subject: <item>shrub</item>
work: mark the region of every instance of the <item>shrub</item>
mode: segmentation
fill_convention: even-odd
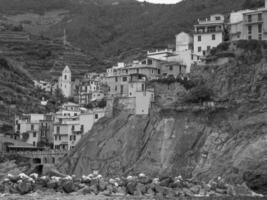
[[[202,103],[206,101],[212,101],[213,91],[205,85],[200,85],[191,89],[189,93],[185,96],[184,101],[184,102],[189,103]]]

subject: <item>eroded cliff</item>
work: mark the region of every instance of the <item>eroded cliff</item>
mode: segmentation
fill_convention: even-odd
[[[267,84],[267,65],[264,56],[259,60],[254,58],[259,55],[253,51],[239,52],[229,63],[222,66],[197,66],[193,71],[192,78],[201,77],[213,92],[213,98],[216,105],[211,107],[196,105],[182,104],[182,97],[190,91],[181,90],[181,85],[177,83],[166,84],[160,83],[155,83],[156,91],[156,103],[152,106],[150,116],[135,116],[125,112],[121,112],[112,118],[105,118],[99,121],[88,134],[84,136],[79,144],[63,161],[59,166],[60,170],[70,174],[74,173],[78,175],[87,174],[96,169],[103,174],[111,176],[141,172],[152,175],[181,175],[205,181],[218,176],[223,176],[229,183],[240,183],[247,182],[250,187],[257,191],[265,192],[267,168],[267,122],[267,108],[266,104]],[[170,98],[171,91],[178,91],[173,93],[173,98]],[[168,103],[164,105],[164,97]]]

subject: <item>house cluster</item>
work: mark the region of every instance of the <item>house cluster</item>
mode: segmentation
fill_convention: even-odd
[[[73,80],[70,67],[66,66],[55,85],[45,81],[35,81],[35,86],[40,88],[48,92],[53,92],[58,88],[66,98],[72,98],[78,104],[70,103],[64,104],[57,113],[43,114],[27,114],[15,117],[15,132],[18,137],[35,146],[41,142],[52,144],[54,149],[63,150],[68,150],[74,147],[81,138],[84,133],[88,132],[96,121],[110,112],[114,106],[115,99],[123,106],[130,110],[137,115],[148,115],[151,105],[155,100],[154,88],[151,88],[148,84],[149,81],[169,77],[182,77],[189,73],[193,65],[203,62],[210,51],[228,38],[230,41],[255,39],[258,40],[267,40],[267,0],[265,0],[265,7],[253,10],[243,10],[230,13],[229,21],[228,22],[223,14],[215,14],[205,19],[198,19],[198,23],[194,25],[193,35],[183,32],[176,35],[176,42],[175,49],[152,50],[147,52],[146,58],[142,60],[135,60],[127,63],[121,62],[112,67],[107,69],[105,73],[88,73],[80,80]],[[89,109],[83,108],[93,102],[98,102],[103,100],[107,103],[105,108],[93,108]]]
[[[40,146],[48,146],[56,150],[69,150],[73,148],[77,144],[84,134],[91,130],[92,126],[100,119],[105,116],[105,110],[100,108],[94,109],[89,110],[78,105],[73,103],[67,103],[62,105],[59,111],[55,113],[41,114],[30,114],[16,115],[14,128],[15,133],[13,139],[19,139],[35,147]]]

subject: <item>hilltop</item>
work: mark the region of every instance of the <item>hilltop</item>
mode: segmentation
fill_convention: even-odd
[[[181,31],[192,33],[192,26],[198,18],[206,17],[211,14],[218,13],[226,14],[234,10],[242,9],[245,0],[236,1],[228,0],[207,0],[203,1],[195,0],[185,0],[175,5],[160,5],[137,2],[133,0],[115,0],[111,1],[107,0],[50,0],[46,1],[36,0],[0,0],[1,7],[0,10],[1,14],[0,19],[2,23],[21,24],[24,30],[35,35],[41,35],[45,37],[56,38],[62,41],[64,30],[66,30],[67,41],[76,47],[83,50],[85,54],[89,57],[94,69],[98,69],[102,70],[118,61],[140,58],[146,53],[146,50],[153,48],[164,48],[167,46],[173,47],[174,41],[174,36]]]

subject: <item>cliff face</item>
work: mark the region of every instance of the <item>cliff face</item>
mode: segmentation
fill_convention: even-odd
[[[112,118],[101,119],[61,164],[58,168],[67,173],[73,173],[78,175],[87,174],[96,169],[109,176],[141,172],[152,175],[181,175],[206,181],[217,176],[221,176],[231,183],[240,183],[247,182],[252,189],[262,192],[266,182],[267,166],[266,158],[267,148],[267,108],[266,104],[267,70],[267,65],[265,60],[250,63],[237,58],[224,66],[204,66],[195,68],[192,76],[202,76],[208,86],[212,89],[217,106],[213,108],[192,106],[181,108],[172,104],[170,100],[180,101],[179,94],[185,95],[186,91],[180,91],[180,85],[176,83],[171,85],[155,84],[157,93],[156,98],[157,102],[153,106],[149,116],[136,116],[123,112]],[[171,100],[169,91],[174,91],[174,87],[180,93],[172,92],[175,97]],[[171,104],[164,105],[164,98],[169,99]]]

